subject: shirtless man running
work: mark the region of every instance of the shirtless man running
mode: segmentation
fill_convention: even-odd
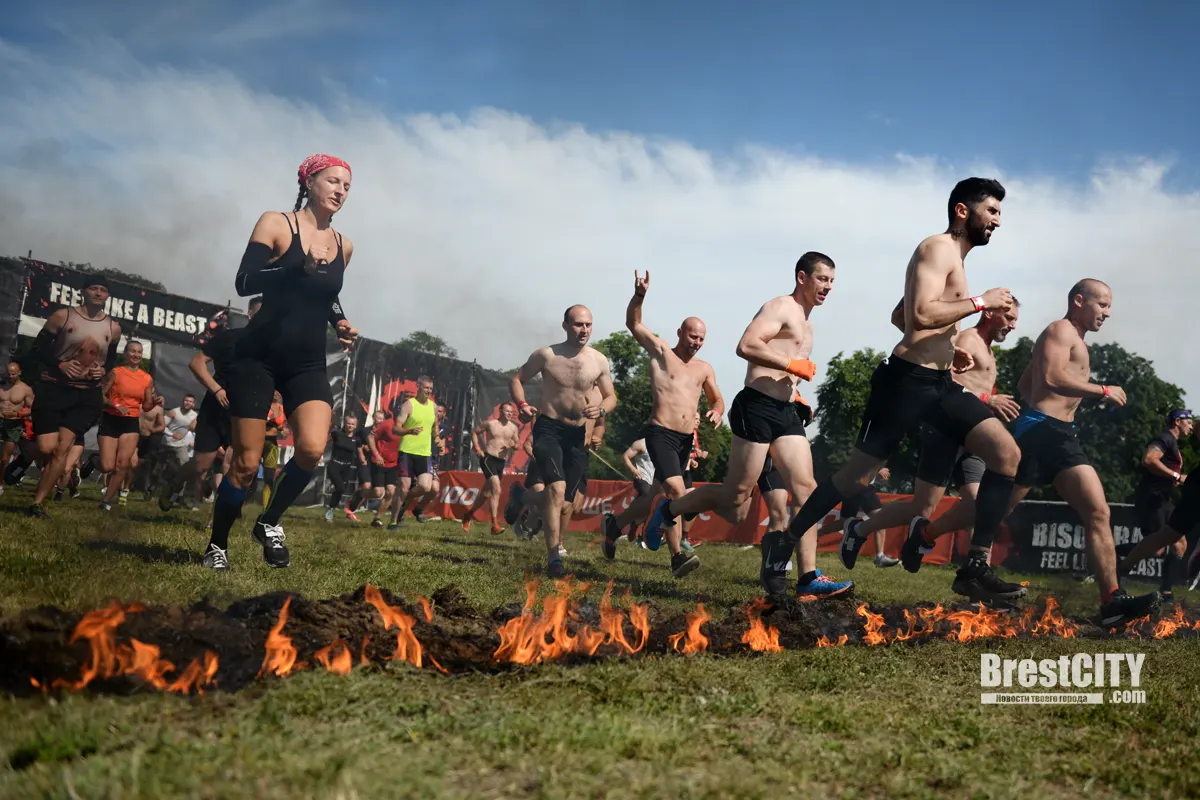
[[[763,546],[763,578],[772,578],[771,564],[785,564],[797,540],[837,504],[867,487],[910,430],[924,423],[983,459],[986,469],[979,486],[971,554],[955,580],[956,589],[981,598],[1018,594],[1023,587],[998,580],[987,563],[987,554],[1007,510],[1021,453],[1012,437],[983,401],[952,380],[952,368],[967,369],[971,357],[954,346],[959,321],[982,310],[1006,312],[1013,305],[1010,291],[995,287],[981,296],[969,296],[963,259],[974,247],[985,246],[1000,223],[1000,206],[1006,191],[996,180],[969,178],[959,182],[949,196],[947,231],[924,239],[913,254],[907,266],[903,307],[905,322],[903,338],[875,371],[855,450],[832,478],[825,480],[807,500],[777,548]],[[932,540],[924,538],[924,526],[914,525],[900,552],[906,571],[917,572],[924,554],[932,549]]]
[[[501,491],[501,480],[507,459],[519,445],[520,428],[515,421],[515,407],[510,401],[500,405],[498,418],[485,420],[471,432],[472,445],[480,460],[486,483],[476,501],[467,512],[462,524],[463,530],[468,533],[475,513],[487,502],[490,507],[492,521],[491,534],[503,533],[505,528],[499,524],[499,502]],[[484,444],[480,444],[480,436],[485,437]]]
[[[652,542],[661,526],[674,526],[676,517],[712,510],[737,525],[747,516],[753,491],[769,454],[796,503],[805,503],[815,486],[810,446],[804,428],[812,419],[811,408],[797,400],[797,380],[813,380],[816,368],[810,358],[814,343],[811,313],[825,302],[835,278],[835,264],[827,255],[808,251],[795,263],[793,293],[769,300],[756,314],[737,345],[737,355],[748,362],[743,388],[732,403],[729,414],[733,436],[725,483],[705,486],[677,499],[668,499],[658,504],[644,528],[645,541]],[[781,546],[783,531],[770,531],[763,538],[763,564],[760,577],[770,596],[786,594],[786,566],[801,537]],[[796,595],[829,597],[849,591],[852,583],[835,583],[815,569],[815,543],[801,552],[813,554],[813,563],[803,563]],[[815,540],[818,517],[803,529]]]
[[[706,326],[698,317],[688,317],[680,325],[674,347],[658,337],[642,322],[642,306],[650,284],[649,271],[643,279],[635,272],[634,293],[627,306],[626,326],[650,357],[650,380],[652,395],[652,415],[641,436],[654,468],[654,481],[661,484],[670,499],[680,499],[689,491],[684,476],[688,471],[694,439],[695,417],[701,391],[706,395],[710,408],[706,417],[716,427],[720,427],[725,406],[711,365],[696,357],[706,338]],[[615,559],[617,542],[625,526],[645,514],[651,501],[648,496],[639,499],[618,517],[610,513],[604,515],[602,552],[609,561]],[[700,559],[693,554],[685,554],[681,548],[681,526],[673,525],[665,530],[670,556],[673,577],[682,578],[700,566]],[[647,546],[654,551],[660,547],[663,537],[659,535],[645,537]]]
[[[974,506],[979,484],[986,469],[983,460],[926,424],[921,429],[920,456],[912,500],[889,503],[864,522],[856,519],[854,514],[843,513],[844,523],[839,555],[847,569],[853,569],[859,551],[870,535],[896,526],[928,523],[950,484],[958,490],[961,499],[939,524],[937,529],[951,531],[969,529],[976,513]],[[997,369],[992,345],[1004,341],[1017,324],[1019,301],[1013,297],[1011,307],[1005,311],[986,311],[976,325],[961,331],[955,339],[954,346],[969,356],[970,367],[963,371],[953,370],[952,379],[967,391],[979,397],[993,412],[1007,423],[1016,419],[1020,412],[1020,405],[1013,397],[995,392]],[[903,300],[893,315],[893,324],[904,331]]]
[[[586,478],[589,455],[585,421],[601,418],[612,412],[617,404],[608,358],[587,344],[592,332],[592,314],[584,305],[573,305],[565,311],[562,326],[567,337],[564,342],[541,348],[533,352],[510,383],[510,394],[523,421],[536,417],[532,433],[534,457],[546,485],[541,493],[530,492],[526,502],[542,504],[546,546],[548,555],[547,572],[551,578],[561,578],[566,574],[559,551],[563,531],[569,522],[578,488]],[[525,401],[524,383],[540,374],[544,378],[541,412]],[[523,486],[514,485],[504,514],[509,524],[516,520],[526,500]],[[591,389],[599,390],[600,402],[587,402]]]
[[[1085,525],[1090,562],[1101,592],[1100,623],[1105,626],[1120,624],[1150,614],[1159,607],[1161,597],[1157,592],[1134,597],[1119,588],[1115,548],[1110,523],[1110,512],[1099,477],[1080,447],[1074,416],[1084,397],[1124,406],[1127,398],[1122,388],[1091,383],[1090,357],[1084,339],[1085,333],[1098,331],[1111,313],[1112,297],[1110,287],[1096,279],[1083,279],[1070,289],[1066,317],[1050,324],[1037,339],[1030,362],[1020,381],[1020,392],[1027,405],[1016,422],[1015,433],[1022,452],[1011,507],[1022,500],[1033,486],[1051,483]]]
[[[30,415],[34,397],[31,387],[21,380],[21,369],[19,364],[14,361],[7,365],[7,380],[5,386],[0,389],[0,444],[0,474],[4,471],[14,451],[23,439],[25,430],[25,419]],[[0,492],[4,491],[0,483]]]

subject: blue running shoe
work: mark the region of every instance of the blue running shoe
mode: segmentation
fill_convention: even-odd
[[[661,528],[665,526],[670,527],[664,520],[663,512],[670,499],[664,498],[655,508],[652,514],[646,523],[643,530],[643,541],[649,550],[656,551],[660,548],[663,540]]]
[[[807,584],[797,584],[796,591],[797,599],[806,600],[825,599],[853,592],[854,585],[853,581],[836,581],[825,575],[817,569],[815,578]]]

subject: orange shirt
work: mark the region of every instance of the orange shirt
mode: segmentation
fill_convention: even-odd
[[[152,385],[152,377],[144,370],[133,370],[123,366],[119,366],[113,369],[113,380],[107,396],[111,404],[122,406],[123,412],[109,406],[104,407],[105,412],[115,416],[138,417],[142,412],[142,405],[146,392]]]

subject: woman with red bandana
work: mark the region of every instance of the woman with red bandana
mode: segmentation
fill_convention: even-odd
[[[299,192],[293,213],[266,212],[255,225],[234,283],[240,297],[262,293],[262,305],[238,339],[228,377],[229,408],[235,461],[215,500],[211,539],[203,559],[204,567],[227,570],[228,533],[241,513],[247,488],[254,480],[263,449],[269,411],[275,391],[279,391],[295,447],[294,455],[280,472],[268,504],[253,526],[252,538],[263,547],[263,559],[271,567],[288,567],[290,560],[280,520],[283,513],[306,488],[325,449],[332,418],[332,396],[326,375],[325,342],[326,323],[334,327],[343,346],[350,348],[358,334],[345,318],[338,298],[354,246],[331,227],[332,216],[344,206],[351,184],[351,170],[345,160],[319,153],[306,159],[298,169]]]

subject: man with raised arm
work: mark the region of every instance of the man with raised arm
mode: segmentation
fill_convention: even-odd
[[[649,271],[643,279],[635,272],[634,293],[627,307],[626,326],[650,357],[650,380],[652,395],[652,414],[643,431],[642,438],[654,468],[654,481],[660,484],[669,498],[678,499],[689,491],[684,477],[688,470],[694,441],[695,417],[702,390],[709,403],[708,420],[716,427],[720,425],[724,412],[724,402],[710,364],[696,357],[706,338],[706,326],[698,317],[687,317],[677,331],[677,342],[673,347],[653,333],[642,321],[642,306],[650,284]],[[616,546],[624,527],[645,514],[651,500],[648,496],[636,501],[618,517],[610,513],[604,514],[602,551],[607,559],[615,558]],[[695,554],[684,554],[681,548],[681,525],[666,528],[666,538],[671,556],[671,569],[674,577],[681,578],[698,568],[701,562]],[[647,538],[647,547],[656,551],[664,538],[660,535]]]
[[[595,420],[612,412],[617,403],[608,358],[587,344],[592,332],[592,314],[584,305],[573,305],[565,311],[562,326],[567,336],[564,342],[536,349],[510,382],[510,394],[523,421],[536,418],[532,432],[534,456],[546,487],[541,493],[528,492],[528,503],[541,503],[548,559],[547,572],[551,578],[561,578],[566,574],[559,551],[563,531],[569,522],[576,492],[585,479],[589,459],[586,420]],[[520,514],[526,494],[522,486],[514,484],[505,512],[506,521],[511,525]],[[538,375],[543,376],[543,393],[540,412],[525,400],[524,384]],[[593,388],[599,391],[600,403],[588,403],[588,394]]]

